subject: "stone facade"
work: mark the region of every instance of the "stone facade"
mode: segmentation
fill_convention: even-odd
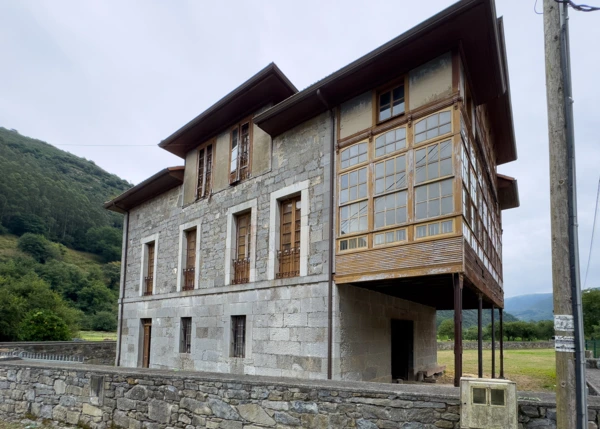
[[[11,363],[0,363],[0,419],[5,420],[28,416],[97,429],[120,428],[134,429],[195,428],[251,429],[268,428],[356,428],[361,429],[394,428],[413,429],[460,428],[460,408],[459,389],[447,386],[430,386],[298,380],[279,378],[150,370],[133,370],[85,365],[45,365],[31,362]],[[519,397],[519,428],[556,428],[556,412],[554,395],[523,392]],[[589,398],[589,428],[597,428],[600,403],[599,398]]]
[[[275,138],[270,153],[253,153],[252,157],[271,156],[270,169],[262,174],[215,192],[208,198],[185,205],[183,196],[185,184],[164,193],[132,209],[128,216],[127,256],[119,364],[128,367],[142,366],[142,319],[152,319],[150,367],[158,369],[178,369],[243,374],[321,379],[327,378],[328,322],[328,214],[330,207],[329,177],[331,122],[328,114],[323,114]],[[391,381],[391,347],[390,322],[395,318],[415,321],[414,373],[436,365],[435,328],[435,309],[347,285],[339,287],[333,284],[333,311],[332,372],[335,379],[373,381]],[[276,206],[287,190],[292,194],[302,194],[300,277],[275,279],[276,242],[278,219]],[[236,212],[251,209],[250,283],[231,285],[231,255],[235,231],[232,219]],[[197,289],[181,291],[181,269],[184,259],[183,230],[195,226],[198,232]],[[231,358],[232,316],[246,315],[246,345],[244,358]],[[155,242],[154,290],[152,296],[142,296],[146,242]],[[192,328],[191,353],[180,353],[181,318],[191,318]],[[214,170],[228,167],[215,163]],[[368,340],[369,348],[362,347]]]

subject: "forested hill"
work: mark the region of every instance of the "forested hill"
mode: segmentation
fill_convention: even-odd
[[[20,135],[18,132],[0,127],[0,221],[3,227],[17,235],[29,232],[45,235],[50,240],[62,243],[71,248],[85,250],[101,254],[108,260],[117,260],[121,251],[114,247],[119,245],[122,216],[103,209],[104,202],[128,189],[132,185],[117,176],[106,172],[92,162],[61,150],[42,141]],[[112,249],[102,249],[90,239],[101,235],[112,235],[119,240],[112,240]],[[99,228],[105,228],[104,232],[100,234]]]

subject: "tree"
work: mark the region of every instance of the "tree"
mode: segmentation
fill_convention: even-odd
[[[100,311],[89,318],[88,324],[91,330],[97,331],[101,331],[112,332],[117,330],[117,319],[116,315],[112,312],[106,311]]]
[[[454,339],[454,325],[453,320],[449,319],[447,319],[442,321],[438,329],[438,338],[443,339]]]
[[[593,335],[595,325],[600,325],[600,289],[590,289],[582,291],[583,320],[585,336],[590,337]]]
[[[100,227],[92,227],[87,231],[85,240],[87,249],[102,256],[106,262],[119,261],[121,257],[122,233],[120,229],[115,228],[108,226],[102,226]]]
[[[57,250],[44,236],[30,233],[26,233],[20,237],[18,243],[18,248],[25,253],[29,254],[39,262],[44,263],[50,259],[58,257],[59,253]]]
[[[46,225],[43,219],[36,215],[28,213],[24,214],[18,214],[12,217],[8,225],[11,232],[16,235],[21,235],[27,233],[40,234],[44,234],[47,232]]]
[[[67,341],[71,339],[71,335],[68,327],[64,321],[58,316],[52,312],[47,310],[35,310],[26,314],[20,325],[20,339],[26,341]]]

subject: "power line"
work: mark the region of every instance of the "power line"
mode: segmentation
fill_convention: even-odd
[[[598,211],[598,205],[600,197],[600,180],[599,178],[598,186],[596,202],[595,207],[595,211],[592,232],[591,237],[590,248],[588,257],[588,261],[586,269],[586,273],[584,281],[584,290],[586,285],[588,276],[593,246],[594,237],[596,222]]]
[[[577,4],[575,3],[571,0],[554,0],[558,3],[563,3],[567,4],[577,11],[587,12],[600,11],[600,7],[586,5],[584,4]]]

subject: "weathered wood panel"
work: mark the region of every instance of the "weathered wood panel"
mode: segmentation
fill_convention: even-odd
[[[472,283],[475,286],[498,307],[504,307],[504,297],[503,290],[495,280],[466,240],[464,242],[464,271],[468,281]]]
[[[463,240],[461,236],[447,238],[407,244],[399,246],[376,249],[348,254],[344,254],[336,256],[336,282],[340,283],[351,280],[343,277],[360,275],[364,277],[380,278],[379,274],[390,274],[389,278],[423,275],[433,275],[448,272],[455,272],[462,264],[462,254]]]

